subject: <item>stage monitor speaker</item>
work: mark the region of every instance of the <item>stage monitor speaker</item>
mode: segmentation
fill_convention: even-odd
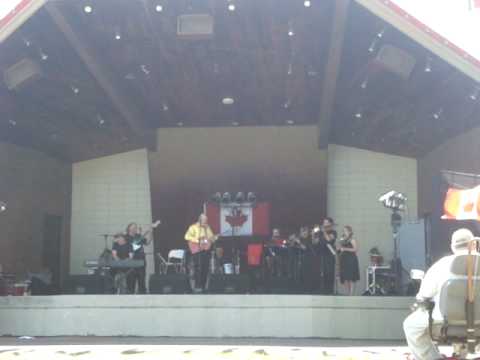
[[[230,275],[216,274],[209,277],[208,286],[208,293],[217,294],[244,294],[248,292],[249,288],[249,278],[246,274],[234,275]]]
[[[155,274],[150,276],[149,283],[149,290],[150,294],[184,294],[191,293],[191,289],[189,281],[188,275],[184,274]]]
[[[80,295],[87,294],[104,294],[109,292],[105,290],[108,288],[107,284],[108,280],[105,276],[95,275],[69,275],[66,279],[64,283],[63,289],[63,293],[68,294],[76,294]]]
[[[297,287],[293,279],[286,277],[270,277],[266,282],[266,287],[268,292],[272,294],[293,294],[297,292]]]

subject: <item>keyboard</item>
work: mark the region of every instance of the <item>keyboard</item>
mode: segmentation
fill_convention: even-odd
[[[140,259],[126,259],[124,260],[85,260],[84,266],[88,268],[116,268],[114,269],[121,268],[139,268],[145,266],[145,261]]]

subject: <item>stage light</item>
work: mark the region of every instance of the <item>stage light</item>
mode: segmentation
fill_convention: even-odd
[[[88,14],[92,13],[93,11],[93,7],[90,5],[85,5],[84,8],[84,12]]]
[[[48,58],[48,54],[47,54],[41,49],[39,49],[39,53],[42,61],[46,61]]]
[[[235,5],[233,4],[229,4],[228,6],[228,10],[232,12],[235,11]]]
[[[226,97],[222,99],[222,103],[225,105],[233,105],[235,101],[233,98],[229,97]]]
[[[117,40],[121,40],[121,35],[120,30],[116,29],[118,30],[115,30],[115,39]]]
[[[434,119],[438,120],[440,118],[443,113],[443,109],[441,107],[438,111],[433,114]]]
[[[222,196],[222,202],[225,203],[230,203],[231,201],[231,194],[229,192],[225,192]]]
[[[293,35],[294,37],[294,33],[293,30],[289,30],[288,32],[288,36],[292,37]]]
[[[427,72],[428,73],[432,71],[432,60],[431,58],[427,58],[424,70],[424,72]]]
[[[9,119],[8,121],[11,126],[13,127],[17,125],[17,122],[13,119]]]
[[[477,85],[474,90],[470,95],[469,97],[472,101],[476,101],[478,98],[480,90],[480,85]]]
[[[7,204],[5,202],[1,201],[0,202],[0,212],[3,212],[7,210]]]
[[[308,7],[307,8],[311,6],[311,1],[307,0],[305,0],[304,3],[304,7]]]
[[[216,192],[212,197],[212,201],[219,203],[222,201],[222,196],[220,192]]]
[[[293,125],[296,123],[292,120],[287,120],[286,123],[288,125]]]
[[[239,126],[239,122],[233,121],[232,124],[234,126]]]
[[[372,53],[376,50],[377,44],[377,38],[375,38],[370,45],[368,49],[368,52]]]
[[[406,206],[407,198],[403,193],[392,190],[380,196],[378,200],[380,202],[387,208],[389,208],[395,210],[402,211],[406,209]]]
[[[23,38],[23,42],[26,47],[30,47],[31,45],[31,43],[29,39],[25,37]]]
[[[291,103],[290,99],[289,101],[288,99],[283,105],[284,109],[288,109],[290,107]]]
[[[251,203],[254,203],[256,200],[256,196],[254,192],[248,192],[247,197],[247,201]]]
[[[380,38],[382,38],[384,35],[386,30],[385,28],[383,29],[378,33],[377,32],[377,37]]]
[[[80,90],[78,90],[80,89],[74,86],[71,86],[71,89],[74,94],[78,94]]]
[[[184,123],[182,122],[178,122],[177,125],[179,127],[183,127],[184,125]]]
[[[293,71],[293,67],[292,63],[289,63],[287,73],[287,75],[292,75]]]
[[[162,106],[162,110],[164,111],[168,111],[169,109],[168,105],[165,103],[163,103]]]
[[[140,65],[141,70],[147,77],[150,73],[150,72],[146,65],[142,64],[143,65]]]
[[[155,11],[158,12],[162,12],[163,10],[163,6],[159,4],[158,3],[155,7]]]
[[[103,126],[104,126],[106,121],[105,120],[100,114],[97,114],[96,118],[97,120],[98,126],[102,127]]]
[[[245,196],[243,192],[238,192],[236,195],[235,200],[237,203],[241,203],[245,202]]]
[[[355,118],[360,119],[364,116],[363,115],[361,111],[359,111],[355,113]]]
[[[367,76],[361,84],[361,87],[362,89],[366,89],[368,85],[368,78]]]

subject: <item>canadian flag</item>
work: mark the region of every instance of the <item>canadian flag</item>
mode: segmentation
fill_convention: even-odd
[[[213,232],[222,236],[250,236],[255,235],[266,236],[270,234],[270,207],[269,203],[256,203],[255,205],[247,204],[227,204],[207,203],[205,206],[208,219]]]
[[[468,0],[469,2],[469,9],[472,10],[476,9],[480,9],[480,0]]]
[[[475,188],[463,190],[459,189],[451,188],[447,191],[444,203],[444,214],[441,219],[460,220],[475,220],[480,221],[480,186],[475,187]]]

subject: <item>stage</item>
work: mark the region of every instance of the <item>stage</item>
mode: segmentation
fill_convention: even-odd
[[[71,295],[45,296],[0,297],[0,336],[137,336],[146,337],[259,338],[317,338],[371,340],[403,340],[402,321],[407,315],[413,299],[408,297],[360,297],[293,295]]]

